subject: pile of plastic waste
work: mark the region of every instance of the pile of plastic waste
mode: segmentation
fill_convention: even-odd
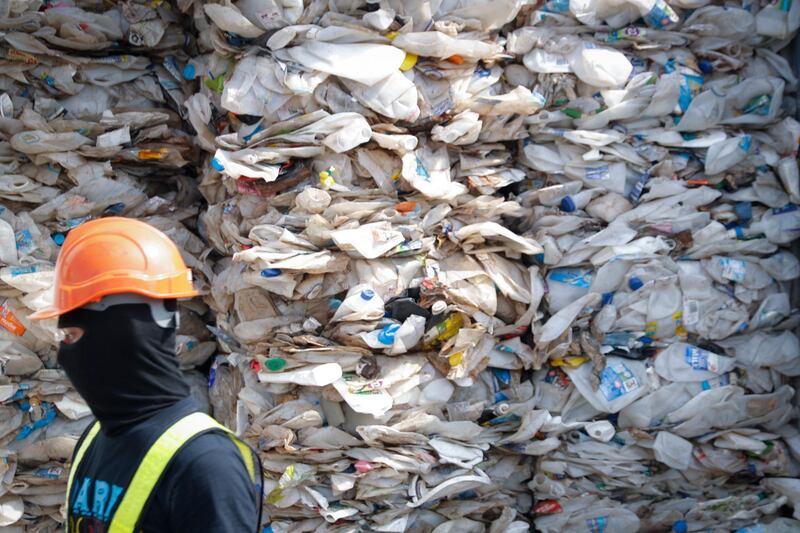
[[[25,316],[50,298],[53,264],[66,232],[87,220],[111,214],[144,219],[176,239],[204,297],[183,303],[178,356],[212,413],[258,449],[265,473],[265,531],[501,532],[790,531],[800,527],[799,316],[792,287],[800,272],[794,241],[800,236],[797,88],[789,51],[800,21],[800,3],[712,3],[701,0],[560,0],[326,1],[267,0],[117,4],[21,1],[0,5],[0,78],[2,293],[2,477],[0,483],[0,525],[12,531],[52,531],[60,522],[69,453],[91,414],[55,365],[56,325],[31,323]]]
[[[186,124],[184,102],[191,91],[179,70],[196,52],[195,41],[188,38],[175,7],[163,2],[121,3],[111,7],[91,2],[46,2],[27,0],[0,3],[0,266],[0,402],[0,531],[49,531],[60,529],[69,461],[75,442],[91,419],[90,411],[55,364],[56,320],[44,325],[27,319],[31,309],[40,308],[48,298],[57,254],[67,232],[90,219],[110,215],[137,217],[159,227],[177,241],[201,284],[212,271],[201,255],[207,247],[192,230],[201,207],[194,166],[198,152],[191,127]],[[199,301],[187,304],[182,338],[182,364],[189,370],[217,349],[200,316],[208,309]],[[201,395],[207,397],[206,378],[198,372],[188,375]]]

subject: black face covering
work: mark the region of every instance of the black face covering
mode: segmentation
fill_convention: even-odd
[[[83,336],[74,344],[61,344],[58,353],[58,361],[69,377],[78,393],[83,397],[107,434],[114,434],[135,423],[143,420],[189,396],[189,385],[184,381],[175,353],[175,321],[165,328],[155,323],[148,304],[119,304],[100,311],[77,309],[59,317],[59,327],[81,327],[84,331]],[[175,311],[175,300],[164,302],[168,310]]]

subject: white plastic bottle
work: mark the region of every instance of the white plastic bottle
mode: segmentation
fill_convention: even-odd
[[[546,279],[547,281],[548,291],[546,297],[550,312],[554,313],[559,311],[579,298],[587,294],[593,278],[593,271],[590,269],[576,268],[559,268],[549,272]]]
[[[716,143],[709,147],[706,158],[705,167],[706,174],[711,175],[718,174],[732,167],[746,158],[751,148],[752,142],[752,138],[749,134],[744,136],[731,137]]]
[[[603,161],[573,161],[566,164],[564,168],[565,174],[571,178],[582,181],[588,187],[592,188],[601,187],[613,192],[624,194],[627,174],[626,163],[618,162],[611,163]]]
[[[401,324],[394,323],[390,323],[379,329],[359,334],[359,336],[371,349],[385,349],[391,347],[395,340],[395,335]]]
[[[555,185],[543,188],[536,191],[535,195],[541,205],[548,206],[555,206],[560,204],[565,197],[576,194],[582,189],[582,183],[575,181],[571,181],[567,183]]]
[[[712,278],[719,282],[726,283],[730,281],[741,285],[747,288],[760,289],[768,286],[773,280],[765,270],[759,265],[753,262],[722,256],[713,256],[712,258],[703,261],[703,265],[706,269]]]
[[[0,262],[9,265],[13,265],[18,263],[16,240],[14,230],[10,224],[4,220],[0,219]]]
[[[377,295],[373,289],[366,285],[360,285],[350,289],[345,299],[336,310],[331,321],[348,321],[377,320],[384,316],[384,303],[381,297]]]
[[[342,369],[340,365],[336,363],[326,363],[319,365],[312,365],[295,370],[283,372],[259,372],[259,380],[263,383],[289,383],[304,386],[325,386],[333,383],[342,377]]]
[[[671,345],[656,356],[654,367],[659,376],[674,382],[697,382],[712,379],[731,370],[735,365],[736,359],[716,354],[687,343],[678,342]]]
[[[391,355],[403,354],[415,347],[422,338],[425,332],[426,319],[418,315],[410,315],[396,331],[394,336],[394,340],[387,353]]]
[[[592,86],[603,88],[614,88],[621,87],[629,78],[633,69],[633,65],[622,52],[609,48],[598,47],[592,43],[584,41],[577,45],[566,56],[569,65],[580,80]]]
[[[789,204],[781,208],[771,209],[765,212],[761,219],[750,224],[749,228],[736,228],[730,231],[732,237],[745,238],[754,237],[762,235],[775,244],[786,244],[797,238],[800,233],[800,207],[794,204]]]
[[[582,209],[592,201],[596,197],[602,194],[602,189],[586,189],[574,195],[570,195],[566,196],[561,200],[560,205],[561,209],[566,212],[571,212]]]

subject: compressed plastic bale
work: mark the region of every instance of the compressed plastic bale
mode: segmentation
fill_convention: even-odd
[[[8,17],[26,31],[8,32],[2,45],[9,60],[1,96],[0,271],[6,365],[0,390],[7,405],[0,438],[25,459],[2,483],[42,478],[30,465],[50,459],[49,444],[74,439],[89,420],[63,376],[54,371],[55,324],[33,325],[24,314],[46,304],[58,247],[69,230],[92,218],[118,213],[149,221],[176,239],[202,290],[205,305],[187,304],[176,349],[198,392],[208,386],[212,413],[255,446],[268,473],[264,526],[276,531],[354,528],[384,531],[590,529],[599,531],[737,529],[770,522],[793,496],[791,484],[754,481],[792,479],[800,473],[791,456],[794,390],[786,384],[799,372],[790,285],[800,272],[790,250],[798,225],[797,127],[789,115],[795,103],[796,77],[782,53],[800,22],[796,5],[755,7],[686,1],[485,2],[397,3],[239,2],[207,5],[178,1],[183,23],[150,6],[141,20],[120,7],[104,14],[82,6],[33,12],[34,7],[12,6]],[[62,495],[20,491],[25,511],[8,527],[55,528]],[[64,24],[89,24],[90,33],[50,32]],[[116,55],[120,41],[133,45],[127,55]],[[63,471],[48,482],[63,487]]]

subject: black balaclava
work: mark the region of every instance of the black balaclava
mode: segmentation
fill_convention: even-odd
[[[102,426],[104,433],[114,435],[127,427],[147,418],[189,396],[190,390],[180,371],[175,351],[176,301],[167,299],[163,305],[173,316],[167,324],[156,322],[148,304],[136,303],[113,305],[101,311],[79,308],[59,317],[59,327],[81,327],[84,331],[83,336],[73,344],[60,344],[57,360]]]

